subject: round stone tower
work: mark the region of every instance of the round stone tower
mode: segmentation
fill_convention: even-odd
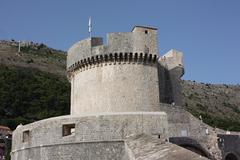
[[[12,143],[11,160],[57,160],[61,159],[68,160],[75,160],[79,159],[88,160],[108,160],[112,159],[119,160],[127,160],[138,159],[134,155],[142,155],[152,157],[156,157],[155,153],[168,155],[165,144],[160,148],[160,143],[171,137],[181,137],[192,136],[202,140],[207,139],[207,136],[202,128],[203,124],[193,119],[180,107],[174,104],[180,104],[178,81],[184,72],[182,60],[182,53],[175,50],[172,50],[158,60],[157,37],[157,29],[148,27],[136,26],[130,33],[109,33],[107,39],[107,45],[103,45],[102,38],[94,37],[80,41],[75,44],[69,49],[67,59],[67,67],[68,77],[71,83],[71,115],[50,118],[25,125],[19,125],[13,133]],[[153,136],[159,138],[155,140],[151,139],[144,140],[144,135]],[[175,102],[170,105],[161,103]],[[158,141],[157,147],[152,144]],[[174,148],[169,148],[169,154],[172,149],[177,150]],[[136,137],[143,138],[136,141]],[[135,135],[135,138],[128,138]],[[173,160],[177,155],[175,153]]]
[[[103,45],[103,39],[95,37],[83,40],[78,42],[71,47],[68,52],[67,63],[67,68],[69,79],[71,83],[71,115],[77,115],[104,112],[114,112],[159,111],[159,87],[158,83],[157,58],[158,53],[157,44],[157,29],[148,27],[137,26],[133,28],[132,32],[124,33],[109,33],[107,39],[107,45]]]
[[[125,143],[125,139],[132,135],[148,135],[155,136],[163,140],[168,138],[168,121],[166,112],[160,112],[159,95],[157,48],[157,32],[156,28],[142,27],[137,26],[129,33],[112,33],[108,34],[107,45],[103,45],[103,39],[97,37],[86,39],[76,43],[69,49],[67,59],[67,67],[68,77],[71,83],[71,115],[56,117],[39,121],[26,125],[17,127],[13,134],[12,153],[11,151],[12,160],[57,160],[61,159],[70,160],[75,160],[79,159],[90,160],[114,159],[118,160],[127,159],[132,155]]]

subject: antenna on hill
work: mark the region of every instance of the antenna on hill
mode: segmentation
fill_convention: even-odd
[[[92,27],[91,16],[89,17],[88,30],[90,37],[91,39],[92,34],[91,36],[92,31]]]

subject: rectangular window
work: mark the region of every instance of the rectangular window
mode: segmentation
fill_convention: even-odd
[[[64,124],[62,128],[62,134],[63,138],[65,136],[71,135],[75,135],[75,124]]]
[[[184,137],[188,136],[188,134],[187,130],[181,130],[181,136]]]
[[[30,137],[30,132],[31,131],[27,130],[23,132],[22,138],[22,142],[28,142]]]

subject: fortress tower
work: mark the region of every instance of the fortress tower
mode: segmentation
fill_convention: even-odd
[[[108,45],[103,45],[103,39],[95,37],[78,42],[71,47],[68,52],[67,63],[67,69],[71,85],[71,115],[79,115],[88,113],[113,112],[159,111],[159,97],[157,61],[158,52],[157,45],[157,29],[148,27],[135,26],[131,32],[127,33],[110,33],[107,37]]]
[[[71,114],[66,116],[55,117],[43,120],[26,125],[17,127],[13,134],[11,160],[57,160],[61,159],[68,160],[127,160],[144,159],[151,160],[155,159],[164,160],[175,160],[176,156],[180,160],[192,159],[196,160],[205,159],[197,154],[168,142],[168,140],[173,140],[176,144],[193,145],[192,149],[194,152],[198,146],[200,148],[199,153],[206,157],[210,157],[204,146],[200,145],[208,139],[205,130],[206,126],[194,118],[181,107],[181,89],[179,80],[184,73],[184,70],[182,58],[183,54],[175,50],[171,50],[162,57],[158,57],[157,29],[151,27],[135,26],[131,32],[123,33],[109,33],[107,37],[107,44],[104,46],[102,38],[94,37],[83,40],[76,43],[68,50],[67,63],[67,68],[68,78],[71,84]]]

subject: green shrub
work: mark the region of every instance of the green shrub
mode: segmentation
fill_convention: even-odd
[[[4,125],[8,126],[13,130],[19,123],[25,124],[33,122],[42,119],[50,117],[62,115],[69,114],[70,102],[70,85],[68,81],[65,77],[61,77],[50,73],[40,71],[27,68],[11,68],[0,66],[0,125]]]

